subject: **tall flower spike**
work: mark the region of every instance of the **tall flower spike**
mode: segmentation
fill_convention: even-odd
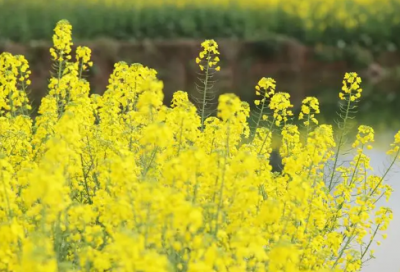
[[[201,117],[201,130],[205,129],[204,128],[204,122],[207,117],[211,115],[212,111],[213,111],[212,106],[214,104],[215,96],[215,92],[212,90],[214,86],[215,80],[212,79],[216,71],[220,71],[220,66],[217,65],[220,61],[219,56],[218,45],[216,41],[212,40],[206,40],[201,44],[202,50],[199,55],[196,59],[196,63],[200,66],[200,75],[199,79],[200,83],[196,85],[196,89],[199,95],[199,98],[194,97],[195,102],[199,105],[199,113]]]
[[[355,118],[352,115],[356,113],[357,103],[361,95],[362,90],[360,86],[361,79],[356,72],[352,72],[350,73],[346,73],[343,80],[343,84],[339,97],[342,101],[339,106],[340,111],[339,116],[341,120],[338,122],[339,134],[340,132],[339,139],[336,151],[337,156],[335,157],[332,170],[330,179],[328,183],[329,185],[329,190],[332,190],[334,186],[334,179],[336,178],[335,174],[339,156],[341,149],[344,143],[345,137],[348,131],[349,120]]]
[[[256,108],[255,111],[255,115],[252,117],[255,124],[252,131],[251,137],[251,141],[253,140],[257,132],[257,130],[262,124],[262,123],[268,119],[268,117],[265,113],[266,108],[268,108],[267,100],[275,94],[276,84],[275,79],[263,77],[259,81],[255,88],[256,90],[256,94],[257,98],[254,102]]]
[[[349,73],[346,73],[344,77],[342,90],[339,94],[339,99],[344,100],[350,99],[351,102],[355,101],[361,97],[361,94],[362,90],[360,87],[361,79],[358,75],[357,73],[353,72]]]
[[[62,61],[71,59],[70,52],[71,54],[71,46],[73,45],[72,40],[72,25],[66,20],[62,20],[57,23],[57,24],[54,30],[53,39],[53,48],[50,49],[51,56],[52,56],[54,60],[58,61]]]
[[[206,40],[200,45],[203,49],[199,54],[199,55],[196,59],[196,63],[199,64],[201,71],[203,71],[207,68],[212,69],[213,67],[216,71],[220,71],[220,66],[219,68],[218,63],[220,60],[218,56],[220,54],[218,50],[218,44],[213,40]]]

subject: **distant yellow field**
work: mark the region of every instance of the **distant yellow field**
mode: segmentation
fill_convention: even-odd
[[[303,19],[306,26],[323,28],[327,23],[332,22],[338,23],[348,27],[352,27],[366,23],[369,17],[373,17],[376,21],[383,20],[392,19],[393,23],[400,23],[400,15],[394,8],[400,4],[400,0],[305,0],[301,1],[297,0],[215,0],[154,0],[150,1],[142,0],[88,0],[86,1],[74,0],[67,1],[63,0],[54,0],[52,4],[45,0],[21,0],[20,4],[51,6],[55,6],[59,5],[73,7],[86,6],[95,7],[100,6],[118,9],[165,8],[169,7],[186,8],[203,8],[226,9],[236,8],[252,10],[253,9],[266,11],[266,15],[271,12],[281,11],[285,14]]]
[[[187,37],[212,36],[205,29],[214,29],[212,37],[225,36],[243,36],[254,35],[266,31],[291,35],[302,39],[306,32],[307,39],[326,41],[357,36],[356,39],[368,39],[375,42],[394,40],[398,39],[394,34],[400,21],[399,9],[400,0],[288,0],[284,1],[276,0],[155,0],[148,1],[140,0],[89,0],[85,1],[75,0],[66,1],[62,0],[31,0],[9,1],[0,0],[0,32],[3,36],[16,35],[12,25],[24,30],[21,35],[40,37],[40,28],[51,34],[51,26],[56,21],[62,18],[67,18],[76,25],[85,25],[85,30],[78,30],[76,34],[89,38],[93,35],[105,34],[110,36],[121,37],[126,36],[138,38],[143,37]],[[357,32],[343,33],[343,29]],[[40,25],[38,21],[48,20]],[[12,17],[7,10],[12,10]]]

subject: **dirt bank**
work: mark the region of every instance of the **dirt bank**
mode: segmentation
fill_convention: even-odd
[[[318,74],[319,78],[342,76],[345,71],[357,71],[364,77],[378,79],[383,76],[385,71],[382,67],[396,67],[400,62],[400,53],[385,53],[377,56],[361,48],[352,48],[340,49],[321,46],[310,48],[293,39],[279,36],[260,40],[248,41],[226,40],[218,40],[220,47],[222,63],[222,69],[218,76],[219,82],[217,88],[222,91],[234,91],[244,99],[250,98],[253,94],[253,87],[261,77],[293,77],[293,82],[310,74]],[[156,69],[159,73],[159,78],[165,82],[165,101],[170,101],[173,92],[179,89],[190,91],[194,89],[198,68],[194,61],[200,49],[201,40],[150,41],[138,42],[119,42],[104,38],[91,41],[76,42],[76,45],[88,45],[92,50],[92,57],[94,65],[88,77],[94,92],[100,93],[104,91],[108,82],[109,75],[112,71],[114,63],[121,61],[141,63]],[[0,45],[0,53],[4,51],[25,55],[29,61],[32,72],[32,88],[31,95],[37,103],[47,91],[46,87],[51,65],[49,50],[51,44],[46,42],[31,42],[27,44],[19,44],[8,42]],[[291,92],[295,102],[304,97],[305,83],[302,79],[302,84],[296,83],[296,91],[290,90],[284,90]],[[292,89],[293,86],[282,86]]]

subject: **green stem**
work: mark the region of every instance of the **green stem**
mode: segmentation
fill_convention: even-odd
[[[399,149],[396,154],[390,165],[385,172],[384,175],[383,175],[378,183],[371,192],[370,195],[371,197],[377,189],[386,177],[389,172],[393,166],[397,159],[400,153],[400,149]]]
[[[261,121],[263,115],[263,111],[265,107],[265,98],[266,100],[265,96],[262,100],[262,104],[260,112],[257,120],[256,125],[252,133],[250,138],[250,142],[252,142],[253,141],[258,128]]]
[[[348,238],[346,243],[342,249],[341,250],[339,254],[331,268],[332,269],[334,269],[338,263],[340,258],[341,258],[344,253],[344,252],[349,245],[351,241],[351,239],[356,229],[356,225],[353,229],[352,233]]]
[[[83,60],[82,62],[78,62],[80,63],[79,74],[79,79],[83,78],[82,77],[83,67]]]
[[[307,121],[308,125],[306,127],[305,143],[306,145],[308,141],[308,137],[310,130],[310,114],[308,114],[307,117]]]
[[[85,174],[84,163],[83,159],[83,155],[81,153],[81,162],[82,170],[84,174],[84,184],[85,189],[88,199],[90,205],[93,204],[91,197],[90,198],[89,187],[87,181],[87,174]]]
[[[373,234],[373,235],[370,240],[365,250],[361,255],[360,261],[361,260],[362,260],[367,252],[368,252],[369,248],[373,241],[378,231],[381,224],[378,224]]]
[[[351,103],[351,100],[349,96],[346,110],[346,114],[343,123],[343,127],[342,127],[338,145],[335,156],[334,167],[333,165],[331,177],[329,183],[329,187],[328,185],[329,193],[333,188],[333,180],[334,178],[339,156],[340,151],[342,144],[345,132],[349,112]]]
[[[148,172],[149,171],[154,160],[157,152],[158,150],[158,149],[156,146],[153,150],[153,151],[151,155],[150,161],[146,167],[144,172],[143,174],[143,178],[145,178]]]
[[[357,160],[355,167],[353,171],[352,176],[349,183],[349,185],[350,187],[353,182],[353,180],[356,172],[358,168],[361,157],[361,154],[360,154]],[[339,206],[334,218],[333,219],[331,222],[333,223],[333,225],[331,227],[330,232],[333,230],[334,226],[334,222],[335,223],[338,218],[338,215],[339,213],[342,209],[344,205],[343,204],[345,203],[341,203]],[[341,195],[343,198],[343,193]]]
[[[61,99],[59,91],[60,82],[62,75],[62,69],[63,61],[60,60],[59,63],[58,75],[57,90],[56,97],[58,109],[58,114],[60,119],[62,112],[61,106],[62,108],[62,106],[60,102]]]
[[[209,73],[209,66],[210,52],[208,52],[207,58],[207,62],[205,70],[204,88],[203,93],[202,107],[201,114],[201,131],[205,130],[204,129],[205,113],[205,112],[207,96],[208,87]]]
[[[269,135],[267,134],[264,139],[260,149],[258,153],[258,155],[260,155],[266,143],[266,141]],[[271,123],[269,128],[269,132],[273,133],[272,132],[272,128],[274,124],[275,120],[275,116],[273,120]]]

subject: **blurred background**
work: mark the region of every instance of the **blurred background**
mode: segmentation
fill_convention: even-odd
[[[92,85],[92,92],[102,93],[106,87],[115,62],[121,61],[141,63],[156,69],[165,86],[165,103],[169,105],[173,91],[182,90],[192,93],[195,89],[198,67],[194,61],[200,49],[200,43],[205,39],[214,39],[219,43],[222,62],[215,89],[218,93],[233,92],[248,102],[254,101],[254,87],[261,77],[273,77],[277,82],[277,90],[291,93],[293,105],[298,108],[304,96],[315,96],[320,100],[322,111],[320,120],[332,123],[337,119],[338,95],[345,72],[358,72],[362,78],[363,95],[357,116],[357,122],[375,127],[376,133],[376,149],[372,155],[372,164],[379,173],[386,161],[385,153],[396,131],[400,129],[400,0],[182,0],[63,0],[0,0],[0,53],[4,51],[25,55],[29,61],[32,72],[31,100],[36,107],[46,92],[51,64],[49,51],[53,30],[58,20],[67,19],[73,26],[74,45],[88,45],[92,50],[93,67],[87,76]],[[389,230],[389,239],[376,249],[377,260],[372,260],[362,272],[384,271],[396,272],[400,270],[399,246],[400,242],[400,192],[396,189],[389,204],[394,210],[394,220]],[[400,174],[394,173],[389,182],[396,188],[400,188]]]

